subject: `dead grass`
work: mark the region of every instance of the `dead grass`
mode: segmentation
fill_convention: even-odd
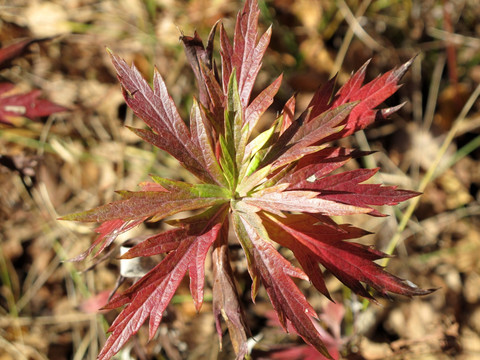
[[[91,226],[57,221],[58,216],[112,201],[116,189],[132,189],[152,172],[167,177],[188,177],[169,157],[140,142],[124,125],[142,126],[125,106],[105,49],[106,45],[130,62],[134,61],[147,78],[156,64],[182,113],[187,115],[194,84],[178,39],[180,30],[189,35],[196,29],[204,38],[218,17],[231,30],[240,1],[190,0],[19,1],[0,1],[0,42],[5,46],[19,38],[58,35],[54,40],[31,46],[31,53],[0,73],[0,77],[25,89],[41,88],[47,98],[73,110],[36,123],[26,120],[12,126],[0,126],[0,155],[17,160],[16,170],[0,166],[0,359],[94,359],[105,338],[105,331],[116,313],[97,314],[95,310],[115,286],[120,270],[115,254],[86,271],[91,264],[64,262],[84,250],[93,238]],[[362,218],[362,226],[377,234],[365,240],[397,256],[388,263],[390,271],[421,286],[440,289],[426,298],[396,300],[367,307],[332,278],[328,281],[334,297],[348,309],[342,324],[342,336],[352,336],[341,354],[347,359],[480,359],[480,214],[479,195],[480,171],[478,86],[480,82],[480,30],[474,21],[480,17],[480,8],[468,0],[439,1],[269,0],[260,2],[265,26],[273,22],[274,36],[258,82],[258,90],[282,70],[287,79],[272,109],[274,113],[295,90],[300,103],[308,101],[313,90],[333,74],[339,71],[339,85],[367,59],[374,57],[368,74],[369,79],[417,55],[413,68],[404,78],[404,85],[390,103],[408,102],[399,114],[350,140],[354,146],[379,151],[361,163],[348,166],[382,167],[379,181],[424,192],[424,196],[391,211],[389,218]],[[232,355],[227,336],[220,356],[209,302],[196,314],[186,285],[171,304],[156,338],[147,344],[147,333],[142,331],[121,356],[143,359],[229,359]],[[260,296],[256,308],[245,302],[259,354],[277,344],[301,343],[297,339],[265,325],[269,306]],[[240,287],[249,287],[248,278],[242,261],[237,261]],[[321,313],[326,301],[311,291],[311,301]]]

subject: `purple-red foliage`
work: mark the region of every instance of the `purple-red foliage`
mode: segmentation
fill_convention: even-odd
[[[258,39],[258,6],[256,0],[247,0],[238,15],[232,44],[221,24],[215,24],[205,46],[198,34],[181,38],[198,84],[199,96],[194,100],[188,124],[182,120],[160,74],[155,70],[152,89],[133,65],[129,66],[119,57],[110,53],[127,105],[145,122],[149,129],[130,129],[144,140],[169,153],[199,180],[192,184],[151,175],[153,182],[141,183],[141,191],[119,191],[120,200],[91,210],[62,217],[67,220],[102,223],[97,230],[99,235],[90,248],[77,259],[82,259],[98,246],[97,255],[120,234],[147,220],[156,221],[187,210],[198,210],[196,215],[169,222],[176,228],[152,236],[131,249],[122,258],[166,254],[160,263],[126,291],[112,298],[106,308],[125,307],[110,328],[111,334],[99,356],[101,360],[110,359],[142,325],[149,318],[150,338],[154,336],[167,306],[184,276],[188,273],[191,293],[197,310],[203,305],[204,261],[210,249],[213,263],[213,308],[218,334],[222,337],[221,320],[226,322],[238,360],[247,355],[247,339],[250,334],[236,288],[228,252],[228,230],[231,226],[244,251],[249,273],[253,281],[251,294],[254,301],[260,284],[264,286],[284,330],[288,326],[326,357],[331,357],[312,319],[318,316],[291,277],[310,281],[325,296],[330,297],[321,272],[320,263],[357,294],[373,299],[363,283],[383,294],[390,292],[408,296],[429,294],[431,290],[423,290],[386,272],[375,261],[387,255],[370,247],[347,241],[365,235],[367,231],[345,224],[337,224],[330,216],[358,214],[382,215],[371,206],[394,205],[419,194],[377,184],[365,184],[379,169],[360,169],[331,175],[350,159],[369,154],[332,145],[332,140],[343,138],[396,111],[399,107],[376,110],[378,106],[399,88],[398,82],[411,63],[405,64],[363,85],[367,63],[333,96],[334,79],[317,91],[308,107],[299,117],[295,119],[295,98],[290,99],[271,127],[253,138],[252,131],[262,115],[270,107],[283,79],[281,75],[254,99],[249,99],[271,35],[270,28]],[[220,35],[221,70],[213,60],[213,42],[218,27]],[[290,248],[302,268],[295,267],[278,252],[278,245]]]
[[[27,93],[18,93],[14,84],[8,83],[0,83],[0,123],[10,124],[16,118],[25,117],[33,120],[59,112],[66,111],[66,108],[44,99],[40,99],[41,90],[33,90]],[[0,70],[11,66],[11,61],[27,52],[30,45],[34,43],[45,41],[51,38],[44,38],[42,39],[29,39],[21,41],[0,49]]]

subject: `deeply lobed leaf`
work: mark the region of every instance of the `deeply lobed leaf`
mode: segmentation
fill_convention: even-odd
[[[158,220],[183,211],[199,209],[227,202],[228,198],[227,194],[219,187],[210,186],[206,187],[199,185],[192,185],[183,183],[185,188],[180,188],[175,191],[146,191],[134,192],[126,191],[120,192],[124,199],[83,212],[68,215],[63,217],[62,220],[69,220],[89,222],[102,222],[120,219],[127,221],[154,217]]]
[[[163,313],[174,294],[182,279],[188,270],[190,281],[190,290],[197,310],[199,310],[203,302],[204,270],[204,261],[209,249],[218,236],[225,220],[226,206],[219,206],[206,213],[190,218],[189,223],[181,228],[163,233],[152,237],[132,248],[122,257],[127,258],[138,256],[149,256],[161,253],[169,252],[167,256],[153,269],[140,280],[120,295],[115,296],[105,307],[111,309],[128,304],[108,330],[112,333],[99,356],[99,360],[108,359],[112,356],[125,344],[127,340],[137,332],[145,320],[149,317],[150,339],[153,337],[162,319]]]
[[[228,228],[225,223],[221,233],[214,244],[212,254],[212,262],[214,282],[212,291],[213,295],[213,311],[215,318],[217,333],[221,341],[223,334],[221,320],[223,319],[227,325],[231,341],[238,359],[243,359],[248,353],[247,341],[251,334],[246,322],[245,314],[243,310],[238,292],[237,292],[232,269],[230,264],[230,260],[228,248]]]
[[[312,224],[312,218],[307,215],[293,215],[285,219],[268,215],[267,226],[268,232],[274,235],[273,239],[279,239],[280,243],[288,244],[297,243],[303,246],[294,246],[296,253],[303,252],[310,260],[314,259],[326,268],[347,286],[358,294],[367,298],[374,299],[359,282],[364,282],[383,294],[387,294],[387,291],[408,296],[429,294],[433,290],[424,290],[410,284],[386,272],[373,261],[387,256],[386,254],[360,244],[343,241],[361,236],[365,234],[363,230],[345,227],[338,229],[322,225]],[[321,280],[319,285],[321,293],[326,290]]]
[[[240,211],[232,217],[236,234],[245,251],[251,253],[251,267],[256,270],[249,270],[261,278],[262,282],[266,289],[273,306],[276,311],[281,324],[286,329],[288,319],[297,333],[306,341],[315,346],[324,356],[330,356],[313,324],[311,317],[317,317],[316,313],[290,277],[294,276],[306,279],[304,273],[295,268],[279,254],[269,242],[260,220],[257,216],[248,215],[246,216]]]
[[[202,156],[202,151],[192,138],[189,129],[179,115],[175,105],[167,90],[161,75],[155,69],[153,83],[153,90],[143,78],[135,66],[129,67],[126,62],[114,54],[110,53],[114,65],[117,71],[117,75],[123,89],[124,97],[129,107],[131,107],[136,115],[143,119],[146,123],[156,134],[138,130],[134,131],[149,142],[174,156],[183,166],[203,181],[213,183],[223,184],[222,179],[216,177],[205,169],[207,167]]]
[[[272,103],[282,81],[281,75],[251,101],[250,97],[271,35],[271,27],[257,40],[259,9],[256,0],[246,0],[243,10],[238,15],[232,45],[222,24],[213,26],[205,46],[197,33],[192,37],[182,35],[181,39],[198,84],[199,97],[194,99],[188,124],[182,120],[160,74],[155,70],[152,89],[136,69],[115,55],[111,55],[127,103],[150,129],[130,129],[142,139],[171,154],[200,181],[196,185],[152,175],[153,182],[140,183],[142,192],[120,191],[121,199],[88,211],[65,216],[66,220],[104,222],[97,229],[99,235],[88,250],[76,259],[83,259],[97,248],[96,256],[113,242],[117,236],[147,220],[156,221],[184,211],[200,211],[194,216],[166,221],[175,228],[149,237],[121,257],[126,258],[164,254],[163,260],[130,288],[113,298],[106,308],[126,306],[109,329],[111,334],[98,358],[105,360],[111,358],[149,317],[150,338],[159,326],[165,309],[188,270],[190,281],[190,291],[198,311],[203,301],[204,265],[208,250],[212,247],[213,287],[213,309],[218,335],[222,337],[221,319],[225,321],[238,360],[248,355],[247,339],[250,335],[228,254],[230,224],[246,256],[247,268],[252,280],[251,297],[254,302],[260,286],[264,286],[280,322],[285,329],[289,326],[326,357],[330,357],[319,332],[312,320],[317,315],[291,277],[309,280],[317,290],[331,299],[322,274],[320,264],[359,295],[373,299],[365,284],[384,294],[390,292],[410,296],[428,294],[432,290],[422,290],[387,272],[373,261],[387,256],[378,250],[349,241],[367,234],[364,230],[345,224],[338,224],[329,217],[356,214],[382,215],[371,206],[394,205],[419,194],[389,186],[366,183],[379,169],[360,169],[344,172],[337,172],[348,160],[370,153],[332,146],[328,143],[364,128],[376,119],[383,118],[397,110],[399,106],[380,110],[374,109],[399,88],[398,82],[412,61],[363,85],[367,63],[334,95],[335,77],[317,91],[306,109],[299,117],[295,117],[296,97],[291,97],[276,120],[256,137],[252,136],[260,118]],[[217,68],[213,55],[214,37],[218,26],[220,31],[221,74]],[[301,269],[294,266],[281,255],[276,244],[292,251]]]

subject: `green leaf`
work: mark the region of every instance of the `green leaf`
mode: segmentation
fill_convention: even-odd
[[[227,95],[227,107],[225,111],[224,127],[225,131],[224,137],[220,136],[220,144],[222,151],[222,157],[221,161],[224,171],[228,173],[229,182],[232,190],[237,187],[239,176],[239,170],[243,164],[245,150],[248,139],[248,124],[243,125],[243,110],[239,95],[236,74],[236,69],[233,69],[229,81]]]
[[[227,107],[228,117],[225,118],[226,124],[226,139],[232,143],[231,146],[233,150],[232,156],[235,160],[237,169],[239,169],[243,161],[248,134],[248,124],[243,127],[243,110],[240,98],[236,76],[236,69],[234,68],[231,75],[228,88],[227,99]]]
[[[275,125],[271,127],[254,138],[251,142],[247,144],[245,151],[245,155],[243,161],[241,172],[245,174],[244,176],[248,176],[254,172],[258,167],[266,152],[264,147],[272,137],[276,129]]]
[[[228,183],[231,190],[235,189],[236,185],[237,178],[236,173],[236,166],[234,161],[230,153],[227,142],[224,136],[220,134],[219,141],[220,147],[222,153],[220,159],[220,164],[222,168],[224,176]]]
[[[237,192],[239,196],[245,196],[254,188],[266,180],[267,175],[271,172],[271,166],[269,165],[265,167],[244,178],[237,188]]]
[[[278,182],[284,178],[286,174],[290,172],[295,166],[296,164],[293,163],[286,166],[282,169],[281,170],[276,172],[273,176],[269,177],[265,182],[261,184],[256,188],[254,190],[255,192],[262,191],[269,188],[276,186]],[[271,165],[267,165],[267,167],[271,167]],[[272,172],[272,170],[269,171]]]
[[[264,131],[255,137],[252,141],[248,143],[246,150],[246,157],[247,157],[251,158],[252,154],[254,155],[263,148],[272,137],[276,129],[276,126],[271,126],[270,128]]]
[[[155,175],[151,175],[152,180],[156,183],[160,185],[168,191],[175,192],[182,192],[187,193],[194,197],[213,198],[222,198],[226,200],[230,200],[230,192],[226,188],[212,184],[192,184],[174,180],[163,178]]]

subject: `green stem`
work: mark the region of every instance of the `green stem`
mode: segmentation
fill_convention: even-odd
[[[0,246],[0,277],[3,283],[7,290],[5,295],[9,309],[8,310],[11,316],[17,318],[18,316],[18,311],[15,300],[13,286],[9,275],[8,266],[3,253],[3,248],[4,247]]]

